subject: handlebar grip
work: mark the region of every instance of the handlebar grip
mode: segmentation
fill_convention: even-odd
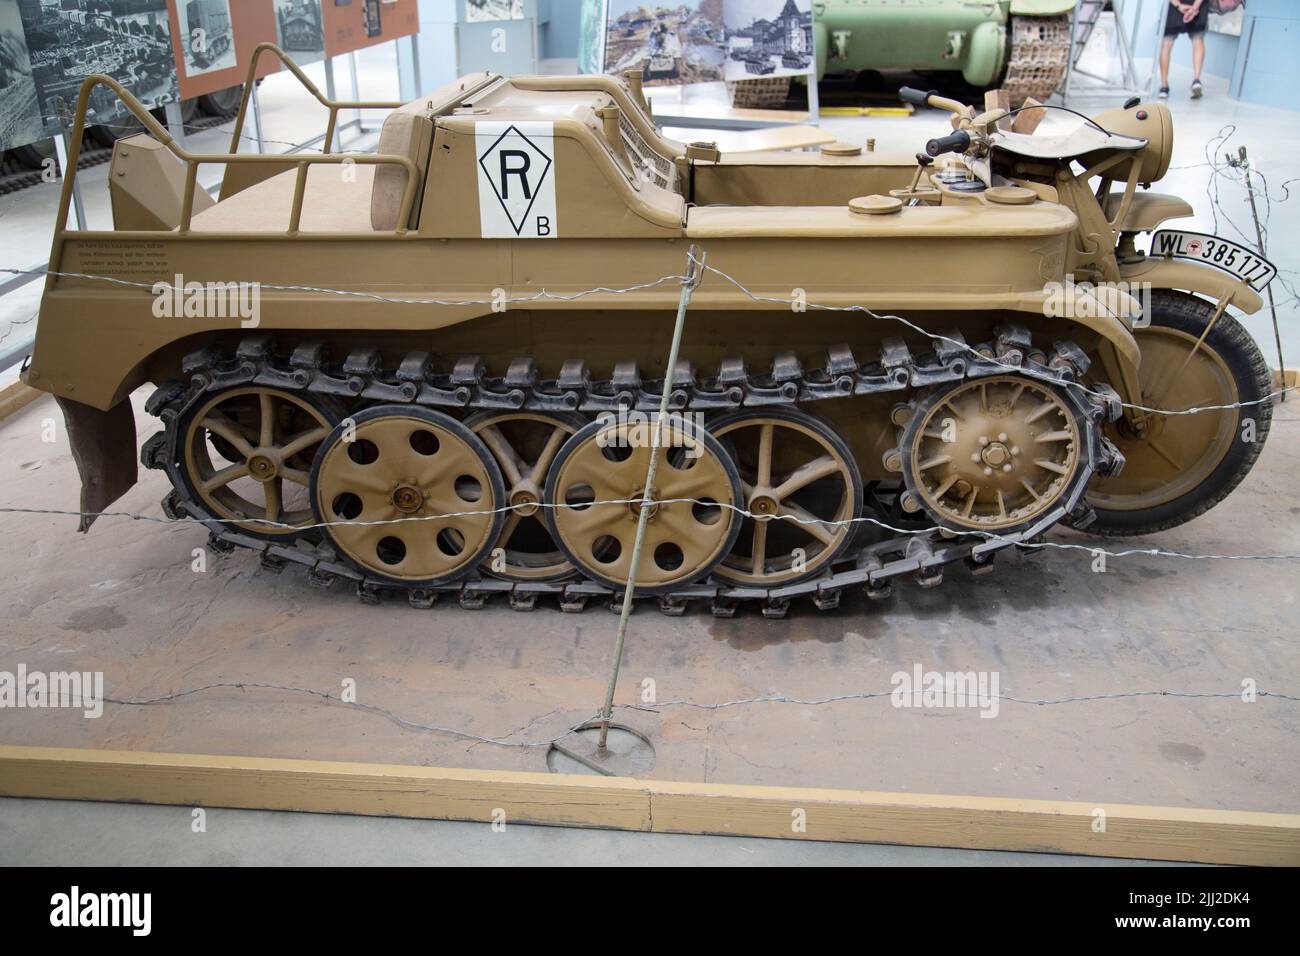
[[[970,147],[971,139],[968,132],[961,130],[948,135],[929,140],[925,148],[927,154],[932,157],[948,152],[964,152]]]
[[[937,90],[923,91],[904,86],[899,91],[899,96],[902,101],[920,107],[928,106],[929,97],[937,95]]]

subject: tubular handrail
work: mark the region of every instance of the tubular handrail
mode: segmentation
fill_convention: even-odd
[[[323,150],[325,154],[330,153],[337,122],[338,111],[342,109],[394,109],[404,105],[401,101],[347,101],[331,100],[324,96],[303,71],[285,52],[272,42],[265,41],[256,45],[249,63],[238,113],[232,136],[231,153],[237,153],[248,105],[255,85],[257,65],[263,53],[270,52],[278,58],[320,104],[330,110]]]
[[[109,88],[148,131],[187,167],[178,236],[190,234],[198,167],[204,164],[289,164],[298,167],[290,226],[286,234],[295,235],[298,229],[308,167],[312,165],[340,165],[344,163],[400,166],[407,173],[395,233],[402,234],[407,232],[420,174],[415,164],[407,157],[394,154],[326,154],[295,157],[291,159],[279,154],[192,153],[182,147],[133,95],[112,77],[104,74],[92,74],[83,81],[78,98],[59,208],[59,218],[56,224],[54,266],[57,270],[60,241],[65,231],[90,96],[97,85]]]

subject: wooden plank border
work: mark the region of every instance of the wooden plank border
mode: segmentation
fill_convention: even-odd
[[[5,420],[31,403],[47,393],[30,387],[18,380],[0,390],[0,421]]]
[[[167,805],[264,809],[491,822],[503,812],[506,822],[669,832],[1042,852],[1231,864],[1300,865],[1300,814],[784,787],[772,787],[307,760],[12,746],[0,746],[0,796],[135,802]]]

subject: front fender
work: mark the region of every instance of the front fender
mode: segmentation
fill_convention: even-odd
[[[1141,262],[1120,267],[1121,280],[1131,283],[1147,283],[1154,289],[1182,290],[1201,294],[1218,302],[1231,295],[1231,305],[1236,309],[1247,314],[1253,314],[1262,308],[1262,298],[1247,284],[1211,266],[1188,261],[1159,258],[1148,258]]]

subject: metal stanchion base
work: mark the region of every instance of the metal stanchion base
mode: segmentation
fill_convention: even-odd
[[[644,774],[654,767],[656,756],[654,746],[644,734],[626,725],[610,722],[605,750],[599,747],[601,721],[595,720],[583,725],[551,745],[546,757],[548,769],[556,773],[594,774],[608,776],[636,776]]]

